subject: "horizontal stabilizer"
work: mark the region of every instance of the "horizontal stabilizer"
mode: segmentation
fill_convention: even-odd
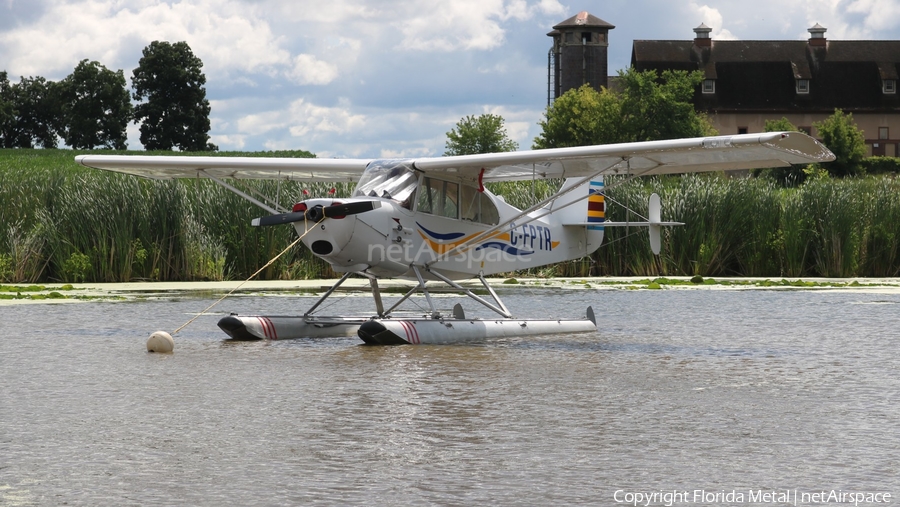
[[[648,212],[649,220],[641,222],[617,222],[605,221],[602,217],[593,221],[589,211],[588,221],[572,223],[564,223],[563,226],[576,226],[602,228],[609,227],[649,227],[651,249],[654,254],[658,255],[661,250],[661,227],[666,226],[681,226],[685,224],[681,222],[665,222],[661,221],[661,200],[657,193],[652,193],[649,200]]]

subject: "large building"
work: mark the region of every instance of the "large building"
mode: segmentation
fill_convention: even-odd
[[[826,28],[817,24],[809,29],[809,40],[753,41],[712,40],[710,28],[703,24],[694,29],[694,40],[633,40],[631,64],[638,71],[672,69],[704,72],[704,81],[695,93],[695,107],[707,113],[720,134],[764,132],[765,121],[784,118],[805,131],[817,137],[813,124],[822,121],[839,109],[852,114],[857,126],[864,132],[869,155],[900,156],[900,71],[900,41],[846,41],[825,39]],[[615,27],[585,11],[555,26],[548,68],[548,101],[568,90],[589,83],[597,89],[611,85],[607,67],[608,31]]]
[[[900,60],[900,41],[832,41],[825,38],[826,28],[817,24],[809,29],[810,37],[807,41],[753,41],[713,40],[709,37],[711,29],[702,24],[696,28],[694,40],[635,40],[633,44],[631,64],[637,71],[675,69],[702,71],[705,79],[695,95],[695,107],[708,113],[716,129],[722,134],[764,131],[765,120],[786,118],[801,129],[816,136],[813,124],[833,114],[836,108],[852,114],[857,126],[864,131],[869,154],[897,156],[900,139],[900,96],[897,91]]]

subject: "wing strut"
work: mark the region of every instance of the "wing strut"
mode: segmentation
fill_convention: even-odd
[[[623,159],[600,170],[584,178],[581,182],[530,207],[511,218],[487,229],[468,240],[441,254],[431,261],[425,264],[426,268],[449,257],[458,253],[462,253],[473,246],[491,237],[496,231],[500,230],[519,218],[526,215],[531,212],[536,210],[550,202],[592,180],[593,178],[602,174],[611,168],[622,163]]]
[[[278,214],[282,211],[275,209],[240,190],[216,177],[209,174],[204,171],[200,171],[204,174],[204,176],[212,180],[221,186],[241,197],[258,206],[272,214]]]
[[[604,192],[641,176],[654,169],[659,165],[647,167],[639,172],[631,173],[630,159],[624,158],[584,178],[579,182],[564,191],[557,193],[517,214],[503,222],[490,228],[449,250],[439,255],[434,259],[425,264],[426,268],[449,257],[458,253],[462,253],[471,248],[492,237],[495,232],[505,227],[511,223],[543,207],[549,203],[585,184],[612,168],[625,162],[628,168],[627,177],[613,186],[605,188]],[[587,198],[589,194],[556,209],[548,210],[527,220],[526,224],[577,203]]]

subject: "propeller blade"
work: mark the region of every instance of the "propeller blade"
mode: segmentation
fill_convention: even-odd
[[[363,201],[324,207],[320,206],[316,206],[305,211],[301,211],[267,216],[254,219],[251,221],[252,226],[265,226],[278,225],[296,222],[306,220],[313,223],[317,223],[326,218],[342,218],[349,215],[353,215],[363,213],[380,207],[382,203],[379,201]]]
[[[266,216],[254,219],[250,222],[252,226],[263,226],[280,225],[304,220],[305,212],[290,212],[292,213],[279,214]]]
[[[336,205],[323,208],[324,216],[327,218],[335,218],[367,212],[380,207],[381,201],[363,201]]]

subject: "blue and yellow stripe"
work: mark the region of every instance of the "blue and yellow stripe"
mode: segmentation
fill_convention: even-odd
[[[603,193],[603,189],[604,185],[602,181],[590,181],[587,212],[587,223],[596,225],[588,225],[588,230],[603,230],[602,224],[605,220],[605,199]]]

